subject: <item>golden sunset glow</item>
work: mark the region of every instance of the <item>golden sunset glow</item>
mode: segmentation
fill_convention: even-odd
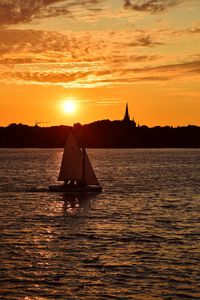
[[[31,0],[32,5],[27,5],[25,1],[5,0],[0,2],[0,42],[2,46],[0,50],[0,107],[1,115],[0,126],[5,126],[12,122],[30,124],[34,124],[34,120],[50,120],[52,125],[58,125],[62,122],[68,125],[72,125],[76,116],[76,121],[82,124],[104,119],[122,119],[124,112],[124,105],[128,101],[130,113],[138,123],[153,126],[200,124],[200,50],[200,0],[194,0],[103,0],[93,1],[55,0],[47,1]],[[70,104],[70,95],[76,95],[79,100],[81,115],[76,114],[77,107],[74,102]],[[58,99],[66,99],[61,109],[57,110]],[[66,118],[67,113],[70,118]]]
[[[72,114],[76,112],[77,106],[74,100],[65,100],[67,101],[63,101],[62,104],[62,109],[64,113],[68,114]]]

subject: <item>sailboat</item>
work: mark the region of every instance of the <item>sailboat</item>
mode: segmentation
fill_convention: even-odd
[[[50,185],[48,190],[55,192],[75,193],[90,192],[101,192],[102,188],[96,176],[90,161],[87,153],[84,147],[80,147],[74,134],[71,130],[68,135],[66,143],[63,154],[58,181],[64,181],[64,184],[60,185]]]

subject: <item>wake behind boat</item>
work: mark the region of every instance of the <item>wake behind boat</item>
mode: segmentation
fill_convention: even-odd
[[[80,193],[101,192],[102,188],[96,176],[86,151],[84,147],[80,148],[77,141],[75,136],[72,131],[68,135],[65,147],[63,154],[58,181],[64,181],[64,184],[60,185],[50,185],[48,190],[55,192],[76,193]]]

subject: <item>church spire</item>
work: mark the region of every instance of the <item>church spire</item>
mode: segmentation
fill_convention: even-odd
[[[134,117],[131,122],[129,113],[128,104],[129,103],[126,103],[126,105],[124,117],[122,121],[126,124],[130,124],[135,127],[136,127],[136,122],[135,124]]]
[[[124,116],[123,121],[128,122],[130,122],[130,117],[128,109],[128,103],[126,103],[125,115]]]

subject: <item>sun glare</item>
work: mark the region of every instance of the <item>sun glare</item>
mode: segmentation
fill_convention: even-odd
[[[72,100],[67,100],[62,103],[62,108],[63,112],[69,114],[73,114],[76,110],[76,103]]]

